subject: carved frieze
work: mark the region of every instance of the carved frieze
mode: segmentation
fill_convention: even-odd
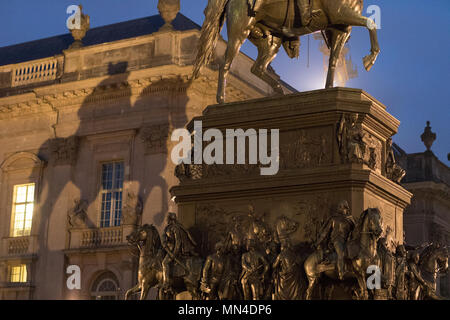
[[[331,152],[332,144],[328,132],[322,128],[314,128],[314,129],[290,131],[281,134],[280,151],[280,165],[281,169],[300,169],[313,167],[329,163],[331,162]]]
[[[332,149],[331,130],[322,127],[318,128],[286,131],[280,133],[279,148],[280,170],[313,168],[322,165],[331,163],[332,159]],[[247,143],[245,164],[235,164],[187,165],[183,164],[178,166],[175,171],[175,175],[182,181],[200,179],[204,178],[209,179],[221,178],[259,176],[264,165],[259,163],[255,164],[249,164],[249,157],[248,152],[249,148]]]

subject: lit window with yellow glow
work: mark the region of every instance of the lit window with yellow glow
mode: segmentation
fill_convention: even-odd
[[[30,235],[31,231],[32,222],[34,206],[35,184],[27,184],[25,185],[18,185],[14,186],[13,212],[12,217],[13,221],[12,226],[12,236],[15,237],[27,236]]]
[[[21,264],[23,265],[11,266],[10,271],[10,273],[9,282],[14,283],[23,283],[27,282],[27,269],[25,264]]]

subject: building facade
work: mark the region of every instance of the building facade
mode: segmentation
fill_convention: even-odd
[[[92,29],[75,46],[71,34],[0,48],[0,299],[122,299],[126,290],[133,286],[136,280],[137,260],[127,245],[126,236],[138,225],[146,223],[155,225],[161,232],[168,210],[176,212],[176,207],[170,198],[169,189],[178,182],[174,175],[175,166],[170,159],[171,148],[177,143],[170,140],[172,130],[184,127],[189,120],[200,114],[207,105],[215,103],[217,76],[216,70],[225,49],[225,42],[220,40],[212,64],[204,69],[200,78],[192,82],[191,74],[201,27],[179,13],[174,20],[159,15]],[[250,72],[254,61],[241,53],[234,63],[228,83],[227,100],[233,101],[263,97],[272,94],[270,87]],[[69,290],[65,282],[73,265],[81,271],[81,289]],[[293,89],[286,86],[287,93]]]
[[[439,243],[445,245],[450,245],[450,168],[438,159],[431,149],[432,145],[436,138],[436,134],[431,131],[430,123],[428,122],[424,132],[421,137],[427,149],[425,152],[408,154],[396,145],[396,149],[397,159],[406,170],[406,175],[402,181],[402,185],[414,195],[410,206],[405,210],[404,217],[404,223],[405,239],[407,244],[413,246],[420,246],[425,243]],[[442,296],[450,297],[450,278],[448,274],[441,276],[438,280],[437,288]]]

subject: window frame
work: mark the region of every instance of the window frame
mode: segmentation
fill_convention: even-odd
[[[21,263],[17,264],[9,265],[8,268],[7,280],[9,284],[16,285],[25,284],[29,282],[28,265],[24,263]],[[14,268],[20,268],[18,276],[19,277],[19,281],[12,281],[13,279],[13,272]],[[24,281],[21,281],[24,276]]]
[[[91,299],[98,300],[119,300],[120,290],[118,284],[114,279],[110,278],[105,278],[100,281],[95,289],[95,291],[91,291]],[[116,290],[114,291],[99,291],[100,287],[105,283],[107,283],[108,282],[112,283],[115,286]],[[105,297],[112,298],[114,299],[104,299]]]
[[[125,180],[126,175],[125,172],[126,163],[124,159],[115,159],[113,160],[105,160],[99,162],[98,179],[98,185],[99,207],[98,222],[97,224],[99,228],[105,228],[118,227],[122,225],[123,219],[123,200]],[[113,164],[112,177],[112,189],[103,189],[103,166],[107,164]],[[103,195],[110,193],[111,195],[111,204],[109,222],[108,226],[103,225]],[[116,164],[122,163],[122,184],[121,188],[114,188],[116,169]],[[120,220],[118,225],[116,225],[116,200],[114,196],[115,192],[121,192],[121,196],[120,200],[121,206],[120,211]]]
[[[10,229],[9,236],[12,238],[28,237],[31,236],[33,225],[33,221],[35,216],[37,200],[37,184],[34,182],[29,182],[25,183],[12,184],[12,190],[11,195],[12,197],[11,202]],[[28,198],[28,189],[29,185],[34,187],[33,196],[33,210],[31,214],[31,224],[28,230],[25,229],[26,223],[26,210],[25,208],[23,223],[23,228],[21,229],[22,235],[16,235],[16,205],[18,204],[26,206],[32,202],[27,202]],[[27,186],[27,189],[25,202],[19,202],[21,203],[16,202],[17,198],[17,188]]]

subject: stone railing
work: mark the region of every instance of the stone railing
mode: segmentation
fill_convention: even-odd
[[[41,82],[55,80],[57,75],[58,65],[58,60],[54,58],[44,59],[45,60],[34,61],[31,63],[25,63],[16,65],[12,70],[12,77],[11,86],[15,87]]]
[[[123,229],[120,225],[120,227],[102,228],[100,229],[84,230],[81,236],[80,247],[94,247],[111,246],[118,245],[123,243]]]
[[[33,254],[35,246],[36,240],[37,238],[33,236],[28,236],[24,237],[11,237],[2,239],[2,246],[0,256],[11,256]]]
[[[131,225],[120,225],[122,226],[103,228],[79,228],[69,229],[70,236],[70,240],[69,249],[90,249],[114,247],[127,245],[126,237],[133,231],[135,227]]]
[[[8,244],[8,253],[14,255],[19,254],[23,254],[27,253],[29,247],[30,241],[31,240],[27,237],[22,237],[18,238],[13,238],[9,239]]]

